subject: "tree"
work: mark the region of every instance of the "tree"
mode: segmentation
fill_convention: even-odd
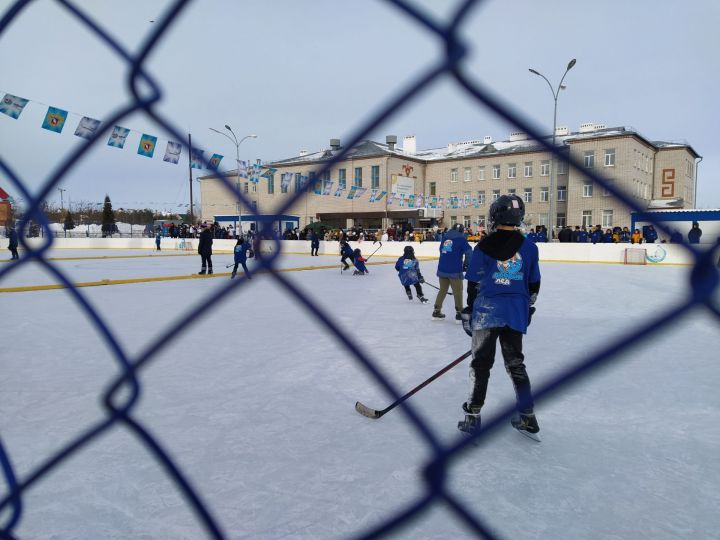
[[[71,214],[69,210],[68,210],[65,217],[64,224],[64,230],[71,230],[75,228],[75,225]]]
[[[103,238],[109,235],[111,236],[117,231],[117,227],[115,223],[115,216],[112,208],[112,204],[108,195],[106,195],[104,201],[102,217],[102,234]]]

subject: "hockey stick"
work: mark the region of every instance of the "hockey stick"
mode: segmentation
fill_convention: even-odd
[[[438,290],[440,290],[439,287],[434,285],[427,282],[424,282],[424,284],[426,284],[429,286]],[[451,291],[447,291],[447,294],[451,296],[453,296],[453,294]]]
[[[378,419],[404,401],[451,369],[471,355],[472,351],[470,350],[456,359],[419,385],[414,388],[389,406],[382,410],[377,410],[370,408],[358,401],[355,406],[356,411],[362,415],[374,419]]]
[[[366,259],[366,263],[382,246],[382,242],[380,240],[379,245],[379,247]]]

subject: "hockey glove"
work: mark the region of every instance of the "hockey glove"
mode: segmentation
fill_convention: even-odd
[[[537,293],[532,293],[529,298],[529,302],[530,306],[533,306],[535,303],[537,299]]]
[[[528,326],[530,325],[532,318],[533,314],[535,313],[536,309],[533,305],[529,309],[528,322]]]
[[[461,315],[462,325],[464,330],[468,336],[472,337],[472,307],[467,307],[462,310]]]
[[[425,282],[424,277],[421,275],[419,275],[419,282],[420,284],[424,284]]]

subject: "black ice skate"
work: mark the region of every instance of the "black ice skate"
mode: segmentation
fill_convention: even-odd
[[[425,304],[428,303],[428,299],[423,296],[419,296],[418,299],[421,303]]]
[[[202,268],[200,272],[199,271],[198,275],[205,275],[206,273],[206,269],[204,268]]]
[[[208,270],[208,274],[213,274],[213,270],[211,266]]]
[[[456,312],[455,321],[456,324],[462,324],[462,317],[460,312]]]
[[[462,432],[470,434],[479,429],[481,425],[480,408],[474,407],[469,407],[467,403],[463,403],[462,407],[465,414],[466,412],[464,420],[458,422],[458,429]]]
[[[412,298],[412,293],[410,291],[406,291],[408,292],[406,293],[408,297],[408,299],[412,301],[413,297]]]
[[[432,319],[435,320],[443,320],[445,319],[445,315],[438,309],[435,309],[432,314]]]
[[[524,414],[520,413],[515,415],[511,418],[511,425],[522,434],[537,442],[541,441],[539,434],[539,426],[534,414]]]

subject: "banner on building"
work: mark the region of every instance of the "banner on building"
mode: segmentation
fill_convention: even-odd
[[[116,125],[113,130],[108,140],[107,145],[112,147],[121,148],[121,149],[125,146],[126,139],[130,132],[130,130],[126,128]]]
[[[68,115],[68,111],[53,107],[49,107],[41,127],[52,132],[61,133],[64,127]]]
[[[140,155],[151,158],[153,157],[154,152],[157,141],[157,137],[147,134],[143,134],[139,143],[137,153]]]
[[[182,145],[179,143],[171,141],[168,141],[163,159],[165,161],[176,165],[179,161]]]
[[[208,166],[209,169],[214,171],[218,170],[219,165],[224,156],[216,153],[214,154],[213,154],[209,161]]]
[[[100,120],[95,119],[88,117],[82,117],[74,133],[76,136],[87,139],[91,139],[97,131],[100,125]]]
[[[238,177],[241,178],[248,179],[247,162],[243,160],[238,160]]]
[[[391,192],[397,195],[403,195],[407,196],[414,193],[415,178],[405,176],[397,175],[392,175],[392,181]]]
[[[0,112],[9,116],[14,119],[18,119],[24,108],[28,104],[29,100],[7,93],[0,104]]]

